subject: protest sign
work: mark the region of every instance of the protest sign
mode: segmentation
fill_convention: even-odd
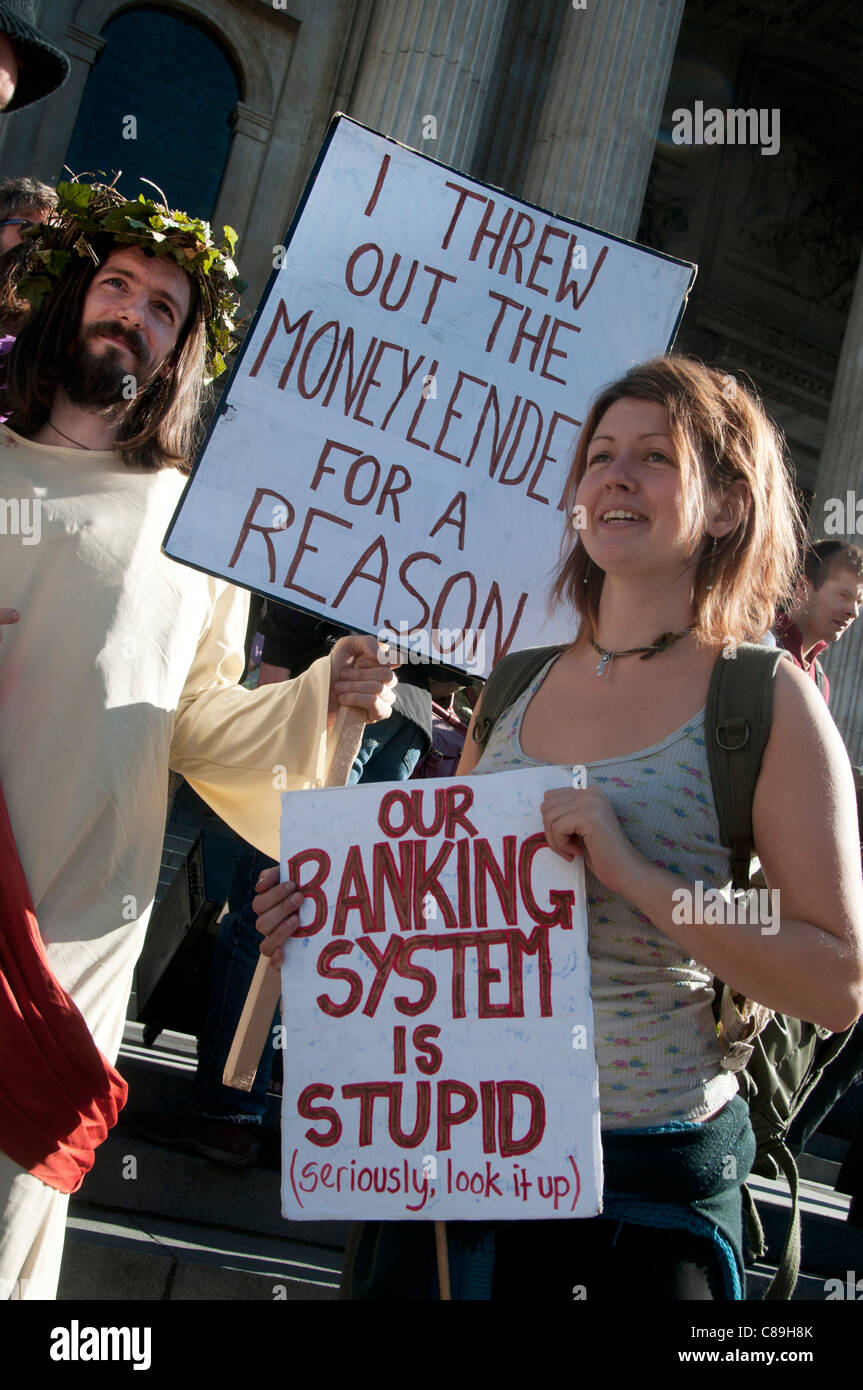
[[[286,944],[283,968],[283,1215],[293,1219],[526,1219],[591,1216],[599,1210],[602,1176],[583,863],[555,856],[546,844],[539,813],[544,791],[570,783],[570,769],[546,767],[469,778],[382,784],[283,796],[281,873],[306,889],[299,933]]]
[[[694,267],[532,207],[342,117],[335,120],[262,300],[201,457],[165,541],[168,555],[360,631],[395,634],[413,659],[433,659],[483,676],[508,649],[571,638],[568,618],[547,619],[545,597],[563,536],[575,537],[561,501],[571,448],[592,393],[632,365],[664,351],[673,339]]]

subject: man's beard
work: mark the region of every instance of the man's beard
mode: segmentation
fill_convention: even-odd
[[[94,411],[107,413],[127,406],[150,379],[149,366],[145,344],[141,335],[116,321],[100,321],[88,325],[70,346],[60,383],[71,404]],[[89,340],[103,334],[117,337],[129,345],[133,358],[131,365],[118,348],[105,342],[98,351],[91,346]]]

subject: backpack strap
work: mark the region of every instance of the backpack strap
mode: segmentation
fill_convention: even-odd
[[[554,656],[567,650],[567,643],[562,645],[537,647],[509,654],[498,662],[484,685],[481,697],[480,712],[474,723],[473,738],[484,749],[496,724],[538,673]]]
[[[779,1141],[770,1148],[778,1170],[782,1172],[788,1183],[791,1195],[792,1212],[784,1247],[775,1273],[761,1301],[787,1301],[791,1299],[798,1281],[801,1258],[801,1225],[799,1205],[799,1176],[795,1160],[785,1144]],[[741,1189],[746,1233],[752,1257],[757,1260],[763,1259],[767,1252],[767,1245],[762,1224],[749,1186],[745,1182]]]
[[[732,883],[735,890],[747,890],[750,886],[750,864],[753,850],[752,801],[771,724],[775,672],[780,660],[785,659],[783,649],[746,643],[733,648],[730,656],[720,655],[715,662],[708,692],[705,721],[707,756],[722,845],[729,846]]]
[[[784,650],[742,643],[728,657],[720,656],[715,663],[709,687],[705,720],[708,761],[722,844],[730,848],[731,881],[735,890],[749,890],[753,847],[752,802],[772,719],[774,677]],[[799,1276],[801,1249],[798,1170],[794,1159],[780,1134],[766,1140],[756,1134],[759,1161],[771,1160],[777,1176],[780,1172],[788,1182],[791,1199],[791,1217],[783,1250],[776,1271],[764,1298],[766,1302],[790,1300]],[[764,1234],[749,1188],[744,1184],[742,1189],[748,1233],[755,1258],[761,1258],[765,1252]],[[751,1074],[740,1072],[741,1089],[751,1106],[758,1093]],[[717,993],[728,989],[715,981]]]
[[[743,1216],[747,1240],[752,1258],[756,1260],[762,1260],[767,1252],[767,1244],[764,1231],[752,1193],[747,1183],[743,1183],[741,1190]]]
[[[790,1189],[792,1213],[784,1247],[774,1276],[764,1296],[763,1301],[787,1301],[791,1299],[798,1280],[801,1260],[801,1222],[799,1204],[799,1175],[795,1160],[784,1142],[778,1141],[771,1151],[779,1169],[783,1172]]]

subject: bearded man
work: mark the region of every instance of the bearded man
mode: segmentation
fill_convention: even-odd
[[[0,839],[0,1297],[53,1298],[56,1293],[68,1193],[76,1190],[125,1098],[125,1086],[113,1067],[158,874],[170,767],[181,774],[244,839],[277,858],[281,784],[293,789],[323,785],[326,733],[341,703],[363,708],[369,721],[388,716],[393,699],[393,675],[378,663],[372,638],[348,637],[298,679],[251,692],[239,687],[249,597],[225,583],[170,560],[160,549],[195,448],[205,367],[217,371],[230,341],[235,305],[232,231],[217,248],[206,225],[145,198],[129,204],[110,188],[60,184],[58,210],[32,231],[31,271],[16,287],[36,307],[7,359],[6,392],[11,427],[0,427],[0,496],[7,521],[28,518],[28,527],[7,525],[0,550],[0,603],[5,633],[0,649]]]

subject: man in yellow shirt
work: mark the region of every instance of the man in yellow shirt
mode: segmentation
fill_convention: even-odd
[[[233,325],[233,233],[217,248],[205,225],[151,202],[128,203],[111,189],[60,184],[58,211],[34,234],[34,273],[17,287],[37,308],[15,342],[5,375],[9,427],[0,427],[0,494],[5,522],[0,561],[0,776],[12,830],[52,975],[79,1010],[102,1057],[111,1065],[119,1048],[134,964],[140,952],[158,873],[170,767],[182,775],[241,836],[277,858],[280,790],[323,785],[326,734],[340,703],[361,707],[370,721],[389,715],[393,675],[376,661],[374,639],[350,636],[297,680],[251,692],[240,688],[248,596],[221,581],[171,561],[160,548],[194,450],[204,372],[220,370]],[[58,1278],[67,1198],[92,1162],[63,1131],[46,1135],[44,1162],[22,1161],[11,1116],[27,1116],[28,1098],[12,1057],[5,1056],[0,1089],[0,1279],[0,1298],[53,1298]],[[64,1179],[51,1177],[57,1153],[64,1157]]]

